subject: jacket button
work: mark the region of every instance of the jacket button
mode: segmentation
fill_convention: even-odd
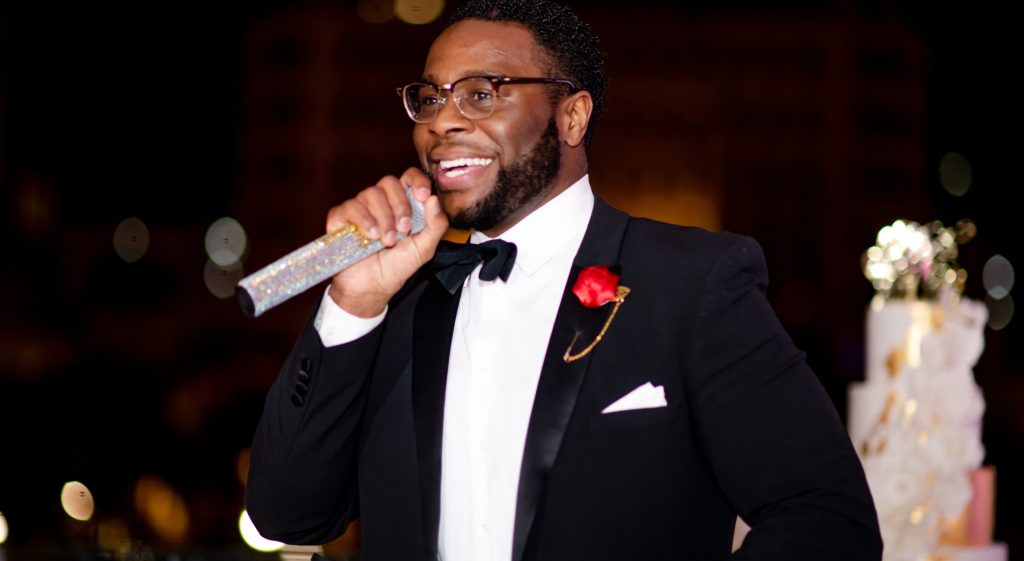
[[[297,407],[302,406],[304,402],[304,398],[300,395],[297,393],[293,393],[291,399],[292,403]]]
[[[308,394],[308,386],[300,382],[295,384],[295,393],[300,396],[304,396]]]
[[[309,373],[313,368],[313,364],[312,360],[308,357],[303,357],[300,362],[301,371]]]
[[[308,385],[311,379],[310,374],[304,370],[300,370],[297,374],[298,381],[304,384]]]

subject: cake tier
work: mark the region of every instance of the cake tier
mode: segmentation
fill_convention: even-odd
[[[986,546],[964,547],[952,547],[944,546],[939,548],[936,553],[935,559],[941,559],[944,561],[1008,561],[1008,548],[1006,544],[1001,542],[995,542]]]
[[[866,363],[865,382],[870,383],[881,383],[889,381],[910,362],[919,362],[921,340],[926,332],[931,329],[933,313],[936,307],[933,303],[918,301],[904,301],[898,300],[885,302],[880,308],[872,307],[867,311],[865,336],[866,340]]]

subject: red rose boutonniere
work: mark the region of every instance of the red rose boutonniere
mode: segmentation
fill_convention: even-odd
[[[579,336],[578,332],[563,356],[563,360],[568,363],[579,359],[587,355],[601,340],[609,327],[619,308],[631,290],[619,284],[620,277],[605,266],[588,266],[581,271],[572,289],[573,292],[584,306],[588,308],[597,308],[611,302],[615,303],[604,325],[601,330],[592,342],[579,352],[574,354],[572,350]]]
[[[597,308],[617,298],[617,290],[620,277],[604,266],[591,266],[583,269],[580,273],[572,290],[583,305],[589,308]]]

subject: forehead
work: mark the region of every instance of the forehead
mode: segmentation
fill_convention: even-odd
[[[424,77],[439,83],[447,83],[468,75],[477,74],[497,74],[509,76],[543,76],[543,69],[540,63],[542,51],[527,28],[519,24],[469,19],[461,21],[445,30],[434,42],[429,52],[424,69]]]

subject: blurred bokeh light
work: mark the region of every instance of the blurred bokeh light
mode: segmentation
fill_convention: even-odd
[[[940,183],[945,190],[951,194],[958,197],[964,196],[971,187],[972,179],[972,173],[970,164],[966,158],[960,154],[955,152],[950,152],[943,157],[939,165],[939,179]]]
[[[241,262],[237,261],[227,265],[220,265],[211,259],[206,262],[204,269],[204,281],[207,288],[212,294],[219,298],[224,299],[234,297],[236,284],[243,278],[244,274]]]
[[[982,273],[982,280],[987,294],[992,298],[997,300],[1005,298],[1010,292],[1013,286],[1015,279],[1015,272],[1013,266],[1006,258],[1001,255],[994,255],[985,263]]]
[[[238,454],[236,460],[236,474],[241,485],[244,488],[247,483],[247,479],[250,461],[251,449],[249,448],[244,448]]]
[[[117,551],[123,548],[125,544],[131,542],[131,536],[127,524],[120,518],[112,517],[101,520],[97,523],[96,534],[96,540],[99,547],[109,551]]]
[[[1013,298],[1011,296],[1007,296],[998,300],[990,297],[985,297],[985,302],[988,309],[989,316],[988,321],[988,327],[995,331],[999,331],[1007,327],[1012,320],[1015,310]]]
[[[15,219],[20,231],[26,238],[35,239],[42,238],[52,230],[57,219],[57,208],[55,197],[54,188],[48,180],[36,174],[29,174],[16,185],[14,196],[16,215]]]
[[[123,261],[130,263],[136,262],[144,256],[150,246],[150,238],[148,229],[143,221],[136,217],[129,217],[119,223],[114,232],[113,239],[114,250]]]
[[[64,510],[71,518],[81,521],[87,521],[92,517],[94,510],[94,499],[89,489],[83,483],[76,481],[66,482],[62,489],[61,496],[61,504]]]
[[[162,478],[155,475],[145,475],[138,479],[135,488],[134,499],[136,508],[154,531],[167,543],[177,545],[183,543],[188,534],[189,522],[189,516],[183,498]]]
[[[225,267],[235,264],[244,258],[248,246],[246,233],[238,221],[230,217],[223,217],[211,224],[206,233],[205,246],[209,259],[218,265]]]
[[[394,6],[394,11],[398,18],[407,23],[418,25],[428,24],[438,18],[444,9],[444,0],[396,0]]]
[[[255,527],[250,518],[247,511],[243,510],[238,521],[238,526],[241,537],[248,546],[255,550],[262,552],[271,552],[280,550],[284,547],[284,543],[266,539],[262,536]]]

